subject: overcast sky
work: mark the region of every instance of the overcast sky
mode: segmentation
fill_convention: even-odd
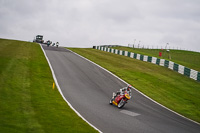
[[[44,40],[59,41],[61,46],[74,47],[91,47],[94,45],[122,45],[135,44],[138,46],[139,40],[141,46],[159,48],[162,46],[164,49],[167,43],[170,44],[166,47],[175,48],[179,48],[200,51],[200,0],[0,0],[0,38],[16,39],[19,40],[32,41],[34,37],[38,34],[44,35]]]

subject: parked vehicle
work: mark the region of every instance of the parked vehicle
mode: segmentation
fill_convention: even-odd
[[[33,42],[42,43],[44,42],[43,37],[42,35],[38,35],[34,38]]]

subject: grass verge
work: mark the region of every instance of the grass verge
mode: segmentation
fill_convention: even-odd
[[[200,83],[186,77],[167,68],[152,64],[152,63],[145,62],[127,57],[113,54],[108,52],[101,51],[94,49],[90,49],[68,48],[73,51],[83,56],[105,68],[118,76],[135,87],[142,92],[156,101],[169,108],[185,116],[198,122],[200,122]]]
[[[180,50],[170,50],[170,52],[166,52],[165,48],[162,52],[162,57],[159,57],[159,50],[160,52],[162,50],[157,49],[143,49],[133,48],[135,49],[128,47],[113,47],[116,49],[127,51],[140,54],[145,55],[151,56],[168,60],[170,60],[168,57],[169,57],[169,53],[171,57],[171,61],[172,61],[179,64],[195,70],[200,71],[200,52],[196,52]]]
[[[45,133],[80,132],[97,132],[84,121],[76,115],[62,98],[60,94],[57,89],[52,89],[53,80],[50,69],[41,49],[38,44],[26,42],[10,40],[0,39],[0,133],[20,133],[24,132],[29,133]]]

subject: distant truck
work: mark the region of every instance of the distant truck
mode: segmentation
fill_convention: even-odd
[[[42,43],[44,42],[43,37],[43,35],[38,35],[34,38],[33,42]]]

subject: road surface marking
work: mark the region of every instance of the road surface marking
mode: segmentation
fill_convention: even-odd
[[[123,110],[119,112],[135,117],[133,116],[136,116],[140,115],[140,114],[133,112],[125,110]]]

